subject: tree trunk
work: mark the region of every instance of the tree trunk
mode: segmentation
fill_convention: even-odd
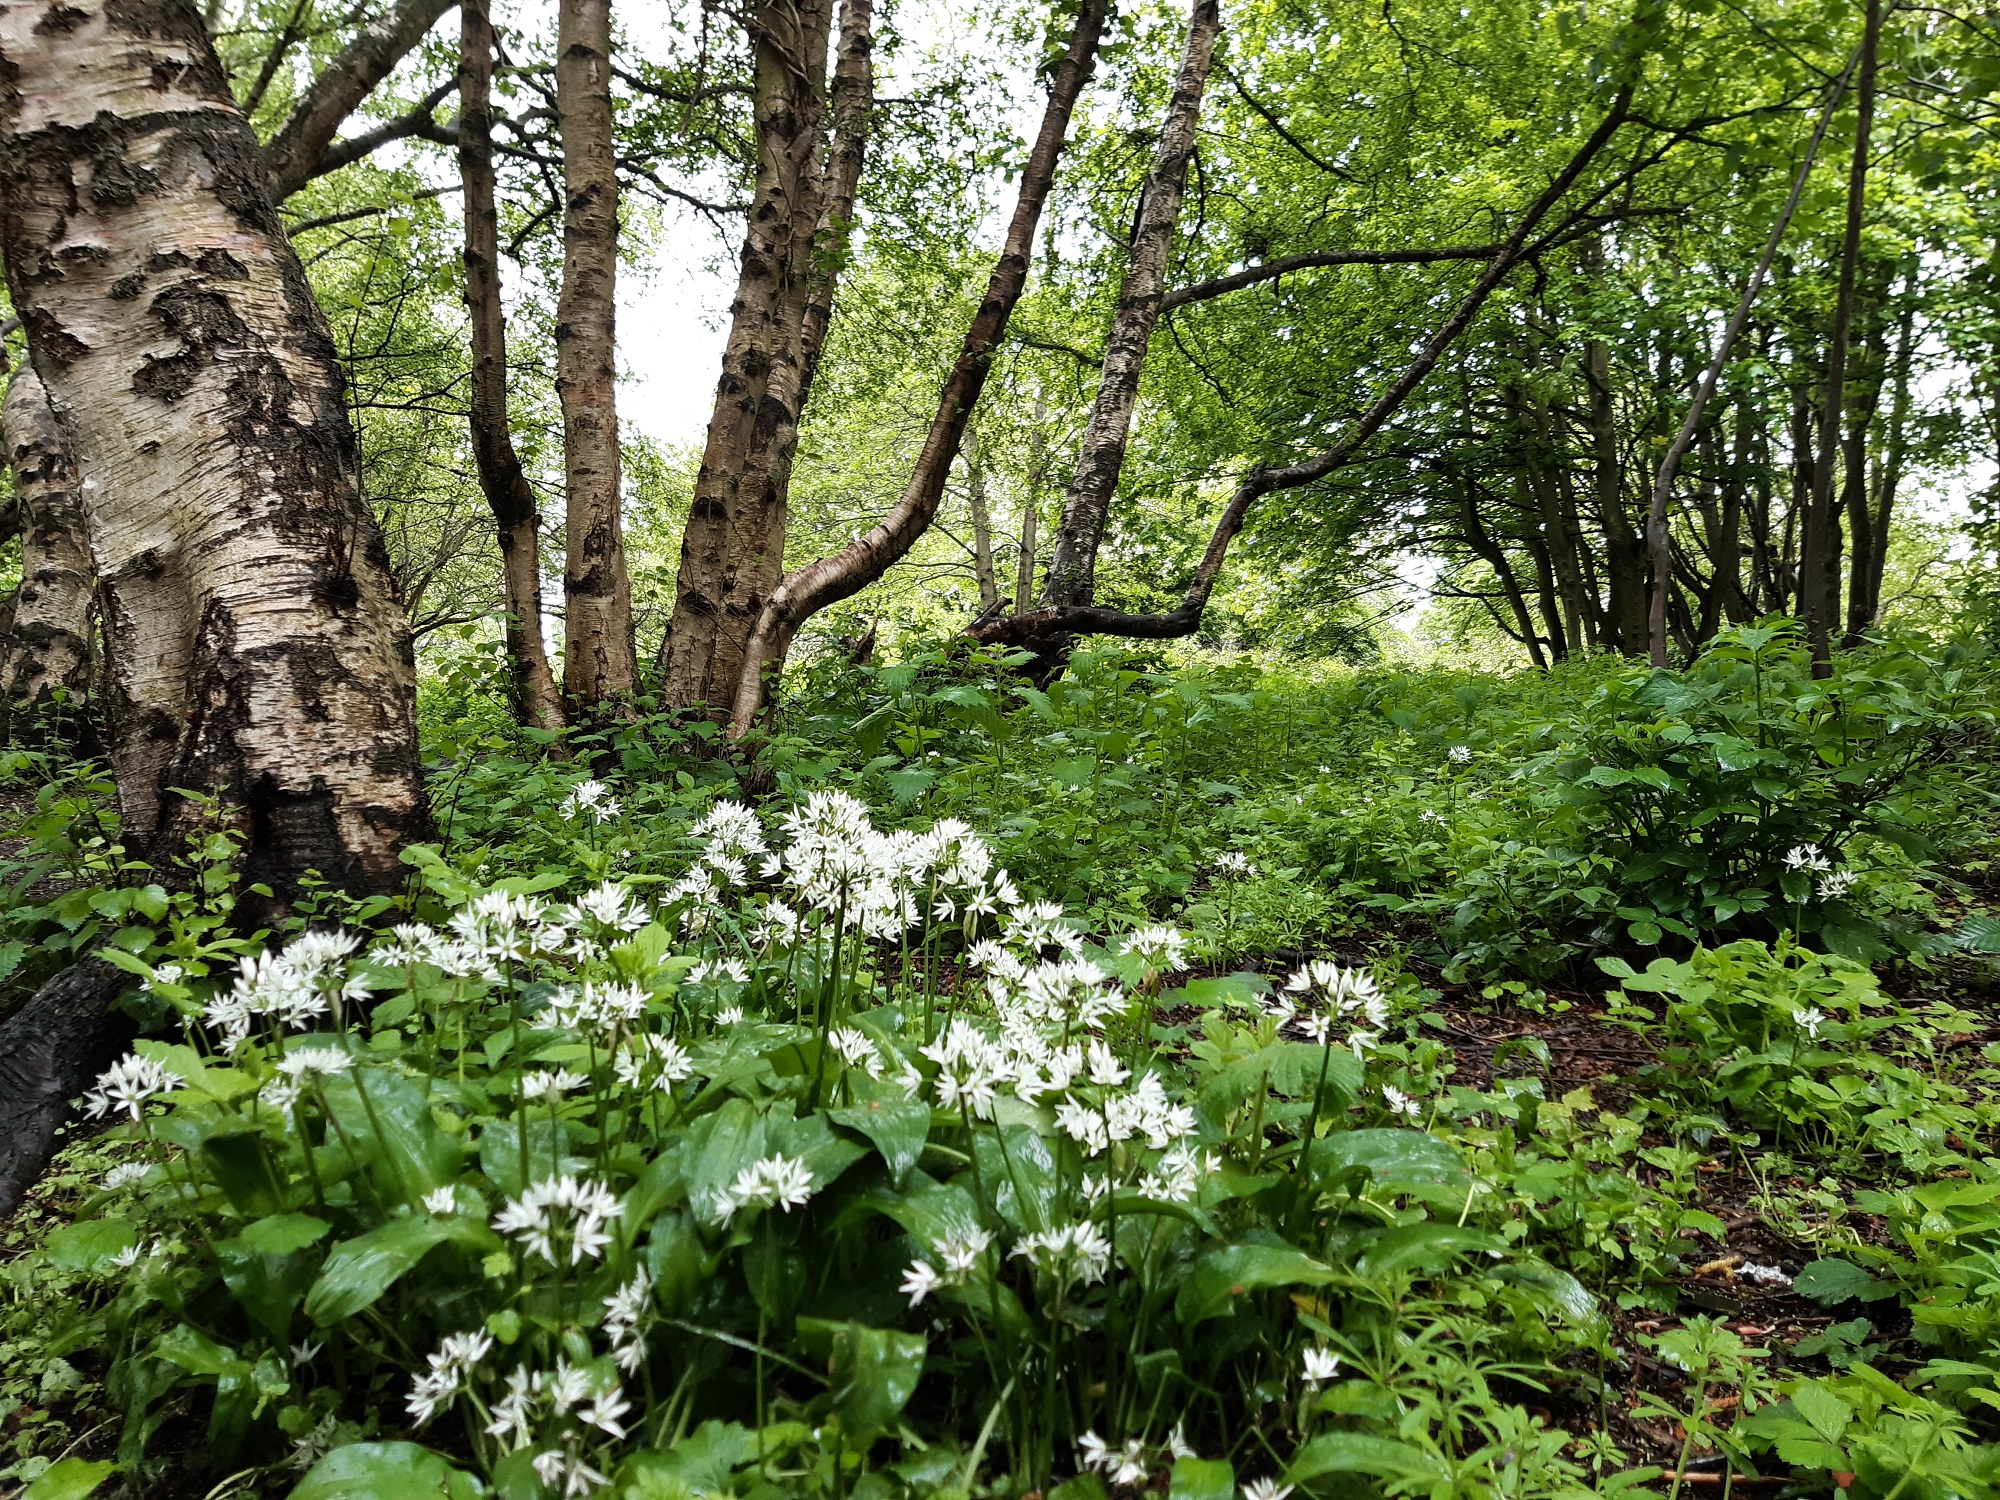
[[[984,471],[979,462],[977,431],[969,428],[965,437],[963,456],[966,469],[968,508],[974,542],[975,577],[979,591],[982,615],[990,615],[998,610],[1001,600],[993,559],[991,521],[986,492]]]
[[[566,523],[564,694],[576,704],[590,710],[632,694],[638,685],[629,586],[622,538],[621,467],[615,393],[615,285],[618,236],[618,198],[611,98],[611,0],[560,0],[555,75],[565,194],[564,259],[556,327],[556,389],[562,411],[565,443]]]
[[[493,62],[493,35],[486,0],[463,0],[461,11],[460,111],[458,156],[463,187],[465,295],[469,314],[471,365],[469,427],[481,487],[494,518],[502,563],[506,613],[505,640],[514,712],[521,722],[549,731],[563,726],[562,704],[544,645],[538,504],[512,441],[508,410],[507,344],[501,294],[490,96]]]
[[[257,141],[232,103],[199,16],[182,0],[83,0],[50,28],[24,7],[0,11],[0,58],[12,82],[0,134],[0,241],[13,300],[79,466],[110,647],[114,766],[128,847],[156,864],[179,852],[185,835],[218,819],[243,839],[245,876],[289,886],[310,869],[353,889],[385,889],[400,881],[403,843],[427,832],[413,729],[414,671],[411,643],[379,532],[360,491],[358,454],[331,337],[265,192]],[[179,787],[215,797],[213,813],[175,792]]]
[[[1219,27],[1219,0],[1193,0],[1184,54],[1149,173],[1143,182],[1128,266],[1102,364],[1101,379],[1062,516],[1042,598],[1046,606],[1087,606],[1094,602],[1095,566],[1126,451],[1144,360],[1166,286],[1168,260],[1182,204],[1206,80],[1212,64]]]
[[[1606,544],[1606,570],[1613,645],[1624,655],[1637,655],[1645,650],[1647,626],[1644,546],[1625,509],[1623,466],[1620,460],[1607,344],[1595,339],[1586,344],[1586,372],[1596,505]]]
[[[8,741],[61,746],[92,754],[99,750],[91,698],[92,653],[90,640],[94,579],[82,509],[77,466],[33,366],[25,361],[8,388],[0,421],[12,474],[22,547],[22,580],[12,605],[12,617],[0,654],[0,732]]]
[[[1890,413],[1884,453],[1877,470],[1877,492],[1872,509],[1868,573],[1856,576],[1855,591],[1865,591],[1867,613],[1860,626],[1863,630],[1876,623],[1881,614],[1883,581],[1895,500],[1907,457],[1911,370],[1920,261],[1912,255],[1907,268],[1898,325]]]
[[[1850,581],[1844,644],[1850,648],[1860,645],[1875,612],[1868,585],[1878,570],[1872,555],[1876,531],[1870,513],[1868,489],[1867,437],[1876,420],[1889,363],[1884,315],[1893,267],[1879,262],[1871,271],[1857,311],[1863,326],[1856,350],[1856,367],[1848,384],[1843,445],[1844,470],[1840,503],[1848,521]]]
[[[1025,168],[1003,248],[944,388],[923,448],[901,498],[882,522],[841,552],[821,558],[783,580],[765,603],[748,642],[734,698],[730,729],[737,737],[747,732],[763,704],[766,678],[779,669],[800,627],[814,614],[877,580],[928,529],[942,498],[948,473],[1014,307],[1024,289],[1037,228],[1053,181],[1072,110],[1093,67],[1110,0],[1082,0],[1063,58],[1055,70],[1045,111]]]
[[[1875,93],[1877,53],[1882,14],[1881,0],[1867,0],[1857,99],[1857,122],[1850,167],[1846,216],[1833,323],[1829,338],[1821,422],[1810,503],[1806,514],[1801,564],[1802,609],[1816,676],[1830,676],[1831,633],[1839,613],[1838,531],[1840,519],[1835,503],[1836,453],[1842,438],[1848,346],[1854,307]]]
[[[805,384],[805,325],[814,287],[814,249],[821,219],[821,151],[828,13],[824,0],[760,0],[748,17],[754,52],[754,110],[758,167],[722,368],[682,546],[675,608],[660,650],[666,700],[674,707],[727,706],[740,671],[744,639],[781,573],[787,530],[788,482]],[[852,215],[852,188],[843,220]],[[851,163],[858,172],[858,145]]]

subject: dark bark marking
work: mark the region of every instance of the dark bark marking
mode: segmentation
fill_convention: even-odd
[[[203,251],[195,262],[196,269],[208,275],[227,280],[250,280],[250,271],[227,250],[217,247]]]
[[[203,366],[213,362],[216,349],[247,347],[248,329],[225,297],[192,284],[168,287],[155,298],[150,309],[168,331],[183,340],[180,352],[163,357],[147,355],[145,363],[132,375],[132,391],[171,402],[180,398],[193,386]]]
[[[24,318],[38,351],[62,363],[68,363],[90,352],[88,346],[64,329],[53,314],[45,308],[29,309]]]
[[[88,12],[66,5],[58,4],[50,7],[36,23],[34,30],[37,34],[69,33],[89,18]]]

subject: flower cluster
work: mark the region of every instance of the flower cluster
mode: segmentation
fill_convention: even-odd
[[[129,1054],[100,1075],[95,1087],[84,1095],[85,1112],[92,1118],[100,1118],[110,1111],[124,1111],[135,1123],[142,1118],[143,1106],[147,1100],[181,1086],[185,1080],[156,1061],[134,1054]]]
[[[569,1264],[576,1265],[588,1258],[598,1258],[612,1239],[604,1225],[621,1214],[622,1202],[602,1184],[565,1174],[535,1182],[518,1198],[509,1201],[493,1221],[495,1229],[521,1240],[527,1252],[556,1265],[560,1247],[567,1242]]]
[[[217,1034],[226,1052],[236,1053],[263,1019],[272,1022],[279,1031],[303,1027],[329,1015],[338,1025],[342,1005],[367,998],[373,985],[365,975],[349,973],[347,960],[361,944],[353,933],[309,931],[292,940],[280,951],[251,954],[241,961],[231,990],[212,999],[205,1008],[204,1020]]]
[[[429,1370],[415,1381],[405,1406],[419,1427],[426,1425],[468,1385],[471,1375],[493,1347],[494,1340],[484,1332],[448,1334],[437,1351],[428,1356]]]
[[[745,1207],[778,1208],[787,1212],[808,1202],[814,1190],[811,1170],[802,1159],[777,1153],[741,1170],[731,1185],[718,1194],[715,1203],[716,1216],[726,1225]]]

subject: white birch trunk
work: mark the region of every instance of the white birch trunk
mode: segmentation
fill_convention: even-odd
[[[76,0],[60,10],[0,2],[0,243],[33,359],[76,457],[107,629],[114,763],[128,848],[158,862],[210,816],[172,788],[212,795],[219,818],[245,841],[245,876],[289,884],[310,868],[350,888],[387,888],[400,876],[400,848],[427,830],[413,724],[412,646],[379,532],[361,493],[357,445],[343,405],[343,379],[323,317],[269,202],[257,139],[231,99],[199,14],[183,0]]]

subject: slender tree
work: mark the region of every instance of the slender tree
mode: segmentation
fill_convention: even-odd
[[[1867,0],[1857,83],[1857,119],[1852,154],[1833,323],[1828,340],[1818,443],[1814,458],[1810,501],[1806,509],[1800,570],[1800,614],[1804,620],[1817,676],[1830,675],[1831,635],[1838,611],[1839,579],[1837,555],[1840,518],[1836,506],[1836,467],[1844,426],[1848,353],[1856,294],[1877,73],[1877,55],[1882,17],[1881,0]]]
[[[576,704],[594,710],[637,690],[637,669],[622,525],[622,477],[615,389],[615,291],[618,244],[618,182],[613,122],[610,0],[560,0],[555,77],[565,196],[563,270],[556,325],[556,386],[564,427],[566,526],[564,694]]]
[[[562,704],[544,644],[539,539],[540,517],[536,496],[513,444],[508,412],[507,343],[501,296],[491,100],[494,41],[486,0],[462,0],[458,154],[463,194],[465,296],[469,314],[471,365],[469,424],[479,482],[494,519],[501,558],[506,619],[505,636],[514,710],[523,722],[546,730],[563,724]]]
[[[1099,386],[1065,504],[1042,598],[1047,606],[1087,605],[1094,602],[1096,562],[1125,455],[1147,347],[1165,295],[1170,252],[1182,205],[1203,95],[1215,52],[1220,24],[1218,0],[1193,0],[1184,52],[1149,172],[1144,180],[1128,263],[1103,361]]]

